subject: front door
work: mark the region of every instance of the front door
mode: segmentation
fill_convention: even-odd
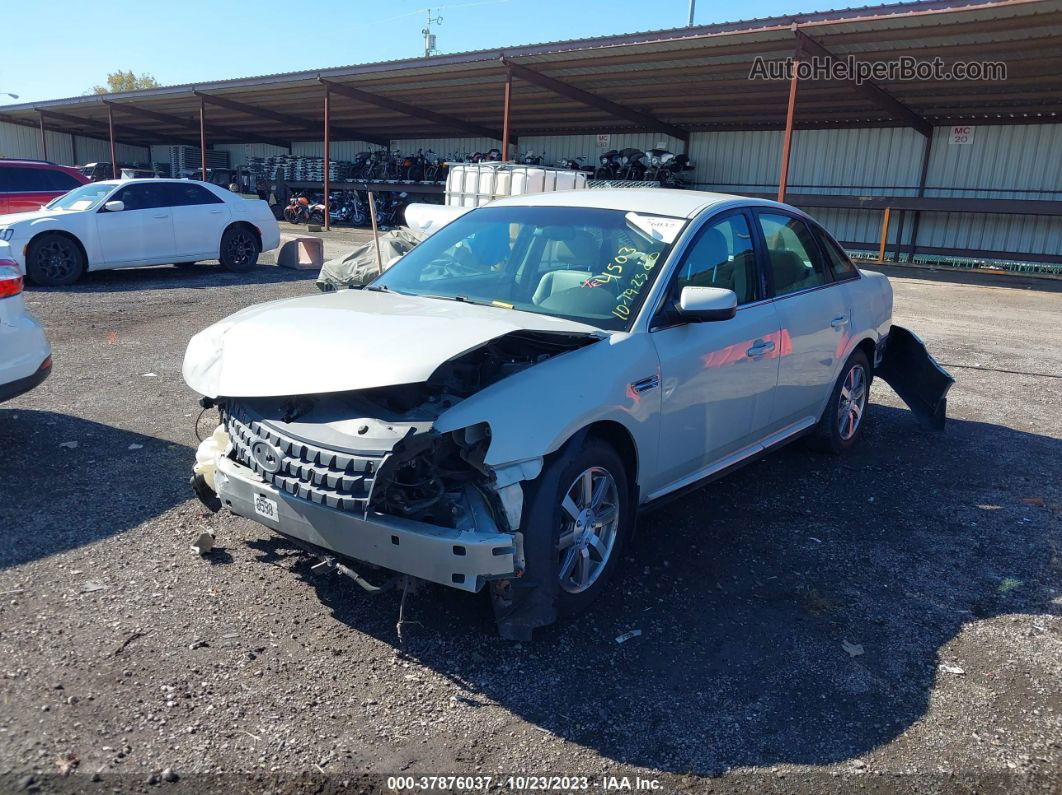
[[[772,304],[764,301],[750,228],[750,217],[741,210],[710,221],[699,231],[669,283],[665,305],[676,300],[684,286],[714,286],[734,290],[739,304],[735,317],[722,321],[666,325],[650,332],[661,363],[662,412],[659,451],[661,480],[650,491],[662,489],[755,442],[771,414],[772,391],[776,385],[780,347],[778,319]]]
[[[779,360],[778,382],[771,425],[772,431],[818,420],[837,377],[849,338],[851,315],[846,292],[828,274],[818,246],[805,222],[796,216],[773,210],[757,211],[758,226],[763,235],[769,267],[768,274],[780,323],[780,333],[786,352]]]
[[[135,264],[143,262],[159,262],[175,254],[173,221],[165,182],[160,181],[131,184],[119,189],[109,201],[123,201],[124,209],[118,212],[108,211],[104,205],[96,214],[99,243],[104,264]]]

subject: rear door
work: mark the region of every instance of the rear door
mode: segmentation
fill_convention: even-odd
[[[756,210],[757,228],[765,247],[768,280],[781,326],[778,383],[774,398],[771,432],[817,420],[836,379],[847,344],[851,317],[847,294],[833,278],[807,223],[798,216],[773,208]]]
[[[215,259],[219,256],[221,236],[230,219],[231,214],[227,204],[208,189],[193,182],[163,182],[168,193],[172,211],[175,246],[175,256],[182,261],[190,261],[198,259]]]
[[[131,183],[111,196],[111,201],[122,201],[126,206],[121,212],[111,212],[102,206],[96,214],[99,243],[105,265],[124,264],[155,263],[168,261],[175,254],[174,231],[172,213],[164,182]]]
[[[56,191],[53,187],[48,169],[13,165],[0,167],[0,192],[2,192],[3,212],[8,213],[26,212],[39,210],[41,206],[65,191]]]

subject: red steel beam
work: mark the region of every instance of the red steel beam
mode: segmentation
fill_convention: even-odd
[[[118,174],[118,165],[117,161],[113,115],[113,108],[108,104],[108,119],[109,135],[110,151],[112,170],[112,178],[117,180]]]
[[[330,186],[329,168],[330,164],[330,93],[328,85],[324,85],[323,115],[323,183],[324,227],[326,231],[330,230],[330,206],[329,202]]]
[[[651,115],[614,102],[515,63],[502,56],[501,61],[517,77],[552,91],[560,95],[596,109],[615,117],[632,122],[642,127],[661,132],[683,141],[689,141],[689,131],[663,121]]]
[[[41,145],[42,155],[41,159],[46,160],[48,159],[46,134],[45,131],[44,116],[38,110],[39,120],[40,143]]]
[[[912,127],[927,138],[932,136],[932,126],[926,119],[871,81],[867,80],[859,83],[854,80],[843,81],[853,88],[864,97],[897,119]],[[812,55],[832,61],[840,60],[816,40],[799,30],[794,30],[801,48]]]
[[[117,110],[173,126],[185,129],[194,129],[195,122],[186,118],[141,107],[130,102],[117,102],[102,100],[106,105]],[[236,142],[252,142],[266,143],[280,147],[288,147],[288,142],[274,138],[231,128],[226,126],[211,123],[205,126],[217,137]]]
[[[501,133],[496,130],[455,117],[421,108],[392,99],[367,92],[350,86],[319,78],[320,82],[335,92],[354,100],[390,110],[396,113],[431,122],[445,128],[467,132],[475,135],[497,140],[501,140]]]
[[[208,103],[233,111],[283,124],[312,132],[317,132],[318,128],[310,121],[298,116],[258,107],[235,101],[225,97],[194,91],[193,93]],[[359,140],[383,146],[389,146],[389,139],[357,130],[346,128],[336,128],[334,133],[342,139]]]
[[[783,142],[777,200],[781,203],[785,201],[790,160],[794,118],[797,94],[799,58],[801,53],[799,47],[798,48],[792,64],[787,112]]]
[[[510,113],[512,82],[512,73],[511,69],[507,67],[504,88],[503,122],[502,141],[502,160],[507,163],[510,159],[509,154]]]
[[[201,162],[201,180],[207,181],[206,133],[205,116],[205,104],[200,97],[199,110],[199,122],[200,140]]]

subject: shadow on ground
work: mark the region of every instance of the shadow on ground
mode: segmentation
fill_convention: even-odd
[[[544,729],[619,762],[668,771],[708,774],[738,766],[786,763],[824,764],[852,758],[890,740],[924,716],[938,668],[938,652],[967,622],[1008,614],[1049,612],[1058,578],[1059,523],[1049,508],[1025,505],[1021,497],[1059,488],[1050,477],[1062,463],[1062,441],[979,422],[951,421],[945,435],[922,433],[906,411],[875,404],[863,443],[847,458],[814,456],[798,444],[643,518],[620,577],[590,613],[538,633],[534,643],[512,646],[495,638],[486,600],[438,587],[409,599],[406,617],[421,623],[406,626],[402,652],[464,687],[470,708],[489,699]],[[371,598],[343,577],[312,573],[304,560],[294,570],[312,584],[338,621],[396,646],[397,594]],[[255,543],[265,560],[290,553],[282,538]],[[643,635],[617,645],[616,636],[638,628]]]
[[[881,272],[890,277],[915,279],[956,284],[997,287],[1055,293],[1062,293],[1062,279],[1047,275],[1041,276],[946,267],[935,267],[912,265],[900,265],[870,262],[860,265],[868,270]]]
[[[107,270],[88,272],[75,286],[56,288],[28,287],[28,293],[70,292],[121,292],[148,289],[213,289],[226,286],[258,284],[262,285],[296,281],[307,281],[316,279],[319,270],[298,270],[261,263],[250,271],[243,273],[232,273],[217,263],[201,263],[189,268],[179,268],[169,265]]]
[[[0,408],[0,570],[91,543],[129,530],[188,499],[188,464],[192,452],[184,446],[68,415],[51,412]],[[76,447],[62,446],[76,441]]]

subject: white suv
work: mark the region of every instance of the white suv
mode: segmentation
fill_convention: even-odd
[[[41,383],[50,373],[52,364],[49,345],[42,329],[25,308],[22,294],[23,278],[16,263],[10,260],[0,259],[0,403],[29,390]]]

